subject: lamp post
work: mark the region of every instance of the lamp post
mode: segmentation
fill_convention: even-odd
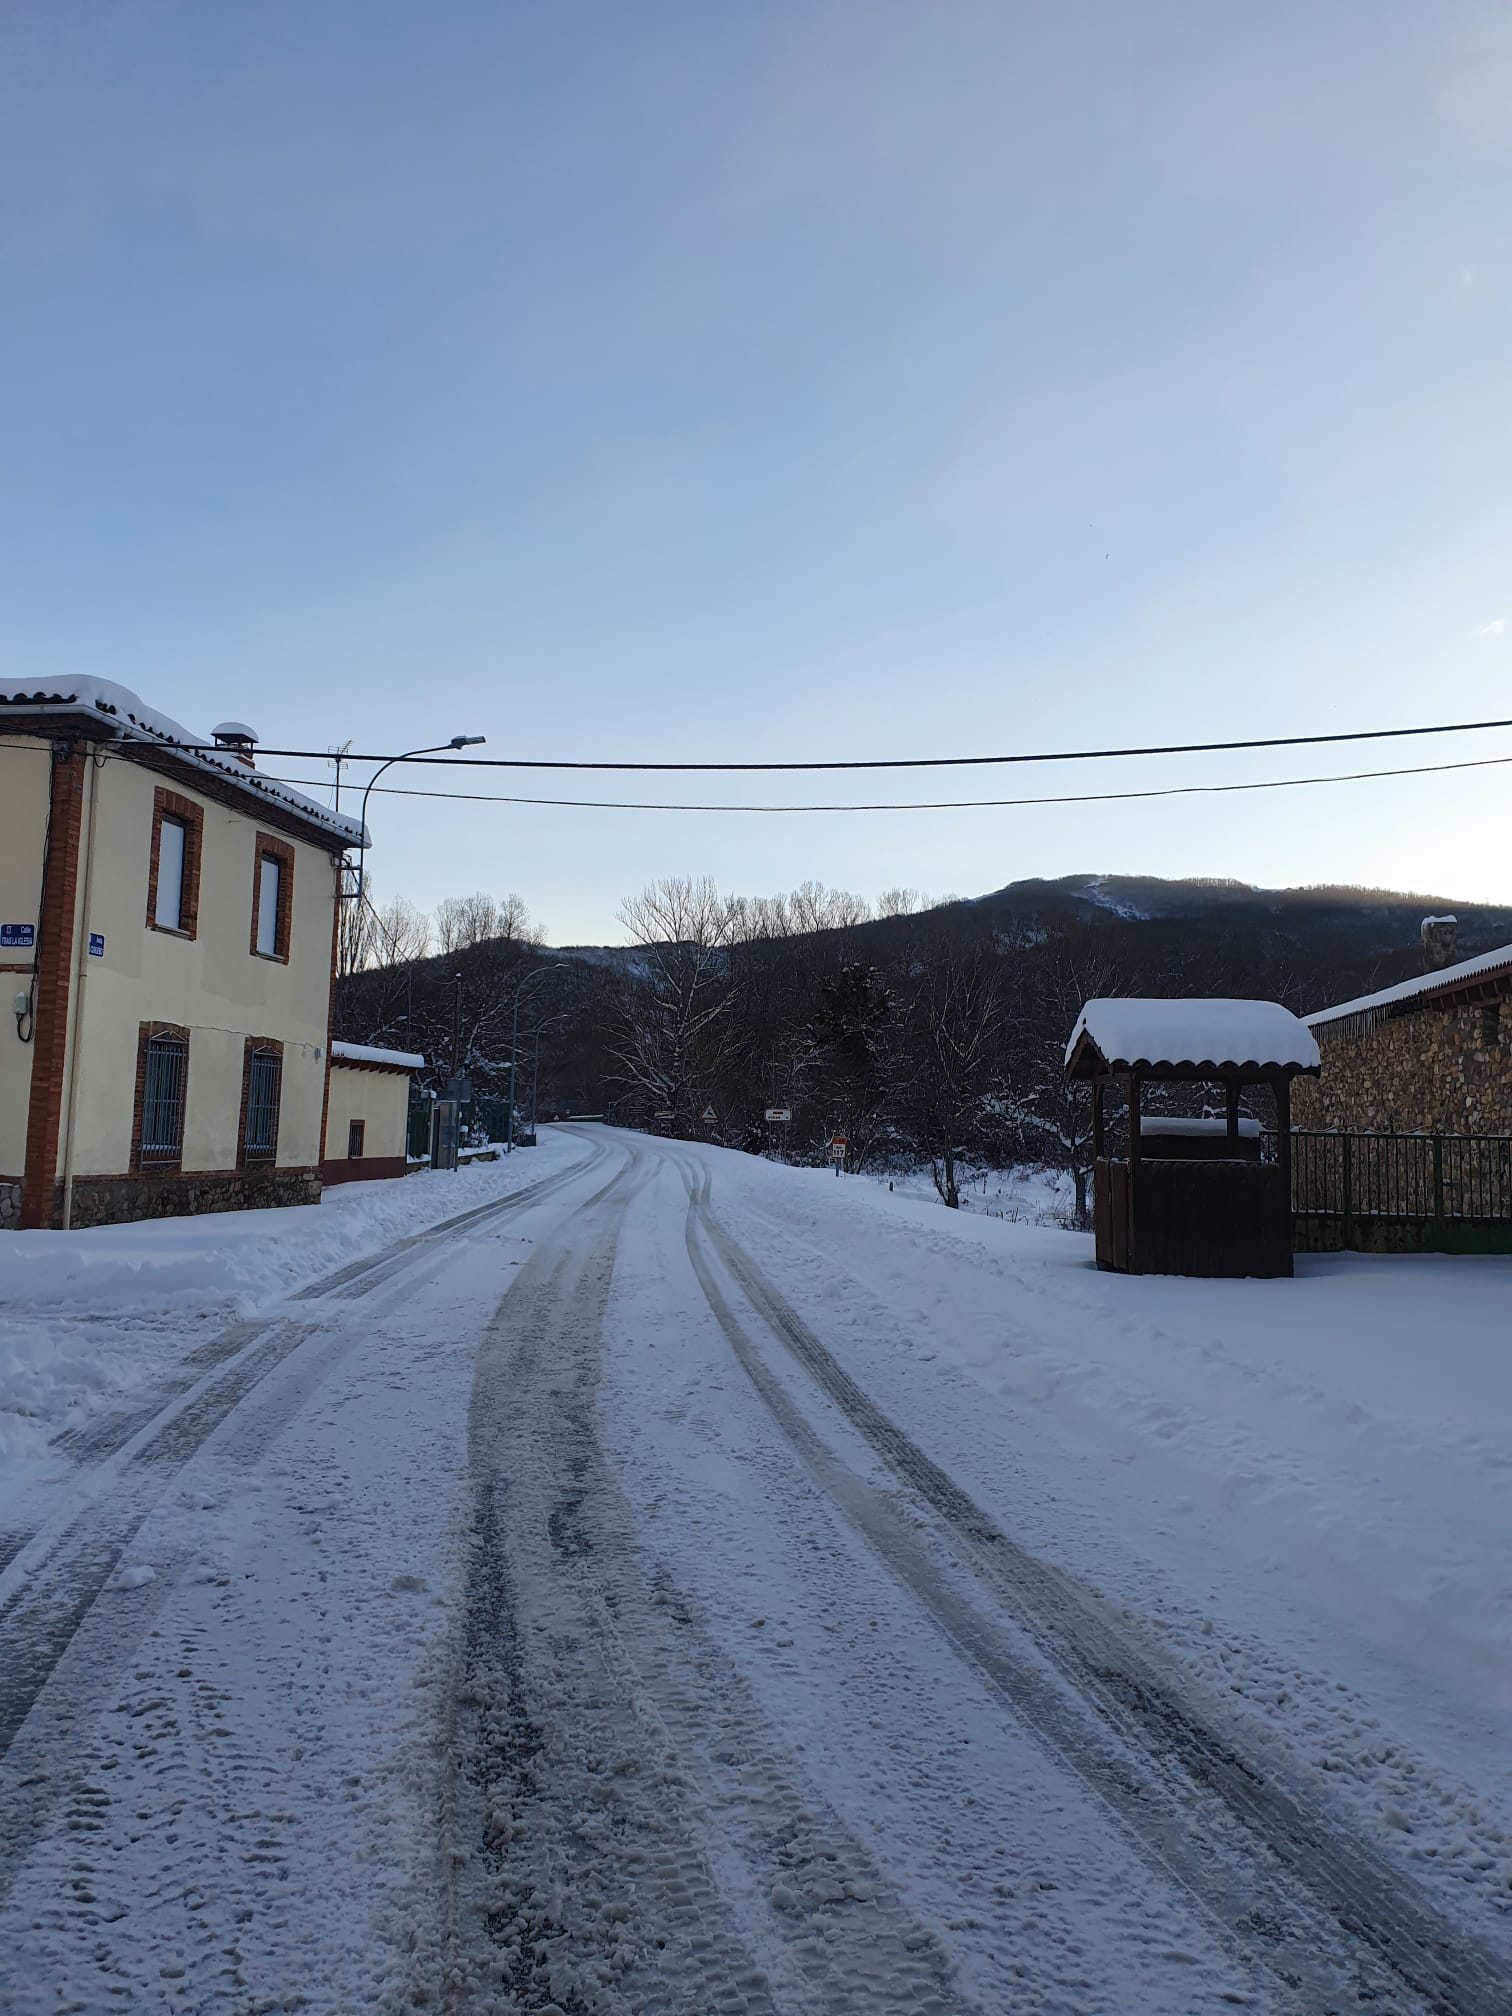
[[[430,745],[399,754],[379,765],[367,782],[362,795],[359,823],[366,833],[366,810],[368,797],[379,777],[390,767],[419,756],[443,753],[485,743],[487,737],[480,735],[455,735],[444,745]],[[359,850],[357,887],[354,893],[354,900],[361,901],[363,896],[365,872],[365,847]]]
[[[512,1153],[516,1081],[516,1060],[519,1004],[523,991],[552,970],[568,970],[569,962],[553,962],[552,964],[534,969],[522,978],[514,992],[511,1035],[509,1100],[506,1135],[506,1154]]]
[[[533,1039],[532,1077],[531,1083],[530,1122],[532,1141],[536,1139],[537,1121],[537,1101],[540,1037],[543,1030],[567,1018],[567,1011],[562,1011],[544,1019],[529,1033]]]

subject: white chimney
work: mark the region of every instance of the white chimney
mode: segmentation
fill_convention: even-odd
[[[220,724],[212,730],[213,739],[217,748],[224,750],[251,768],[255,768],[254,751],[259,739],[255,731],[243,723],[228,721]]]

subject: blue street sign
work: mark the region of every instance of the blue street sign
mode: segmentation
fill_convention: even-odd
[[[35,940],[35,925],[29,924],[0,924],[0,948],[13,949],[23,949],[33,947]]]
[[[93,933],[89,933],[88,952],[90,957],[103,957],[105,950],[105,937],[103,933]]]

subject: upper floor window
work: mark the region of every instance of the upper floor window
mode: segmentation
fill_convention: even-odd
[[[257,955],[282,961],[288,960],[292,914],[294,851],[290,844],[261,832],[257,837],[252,895],[251,950]]]
[[[278,918],[281,872],[281,863],[273,856],[264,854],[259,857],[259,898],[257,950],[267,956],[278,956]]]
[[[160,824],[158,846],[158,873],[155,912],[155,921],[158,927],[176,931],[180,929],[183,910],[183,884],[186,850],[186,827],[181,819],[166,816]]]
[[[148,879],[147,923],[150,927],[192,938],[196,936],[203,822],[203,809],[193,801],[160,787],[155,791]]]

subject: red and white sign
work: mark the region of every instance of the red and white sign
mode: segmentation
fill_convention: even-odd
[[[717,1120],[717,1115],[714,1108],[710,1105],[704,1108],[700,1118],[706,1124],[715,1124]]]
[[[847,1145],[847,1138],[839,1134],[832,1136],[829,1144],[831,1157],[837,1161],[843,1159]]]

